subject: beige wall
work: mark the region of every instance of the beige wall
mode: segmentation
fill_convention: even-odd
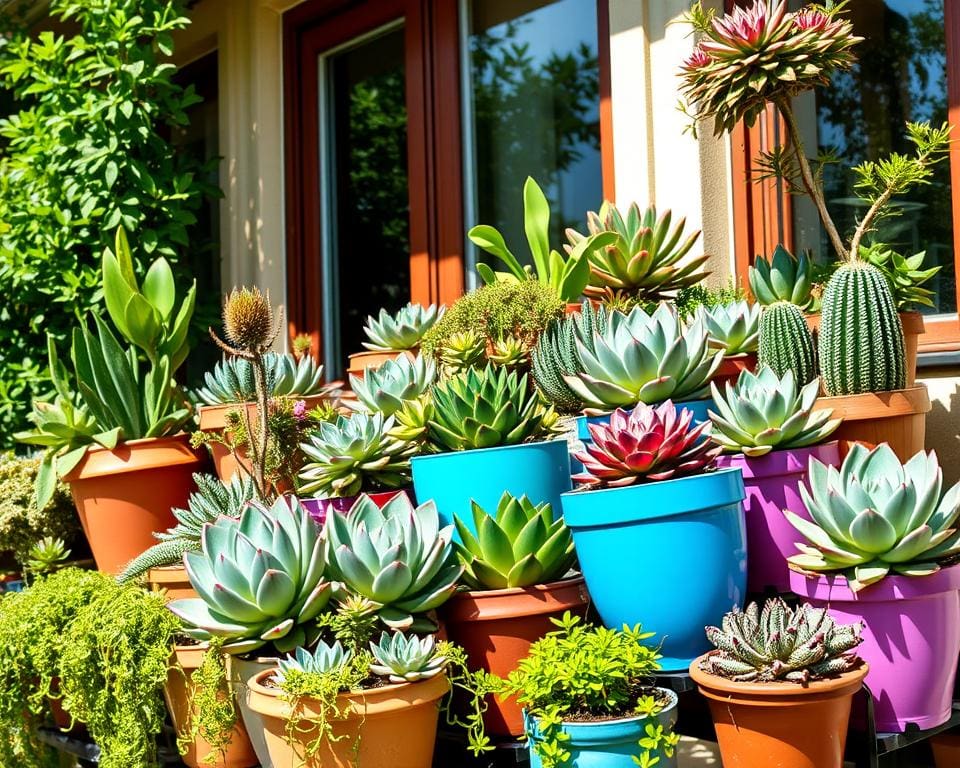
[[[927,418],[926,448],[936,451],[943,469],[945,482],[951,484],[960,481],[960,415],[960,367],[925,368],[918,372],[918,379],[927,385],[932,405],[932,409]]]

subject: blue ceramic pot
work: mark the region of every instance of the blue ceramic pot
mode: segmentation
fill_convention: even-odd
[[[562,745],[572,753],[569,762],[565,764],[571,768],[637,768],[633,758],[640,755],[639,740],[644,737],[647,724],[652,722],[663,725],[665,731],[673,727],[677,718],[677,695],[672,691],[660,689],[670,697],[671,703],[654,718],[628,718],[616,720],[582,723],[564,722],[560,729],[570,737]],[[535,745],[542,740],[536,718],[528,715],[525,720],[530,746],[530,768],[541,768],[542,762]],[[656,764],[657,768],[674,768],[677,764],[676,755],[670,758],[658,751],[653,754],[661,759]]]
[[[579,562],[592,599],[606,627],[641,624],[663,641],[661,666],[667,671],[686,670],[694,659],[711,648],[703,629],[709,625],[719,625],[724,614],[743,603],[746,585],[747,561],[743,481],[740,469],[726,469],[678,479],[610,489],[565,493],[562,500],[563,517],[572,532]]]
[[[501,447],[444,453],[414,457],[411,462],[415,498],[422,504],[431,499],[435,502],[443,525],[449,525],[458,516],[474,531],[470,500],[475,501],[490,514],[494,513],[504,490],[515,496],[525,495],[534,503],[551,502],[556,515],[560,515],[560,496],[572,488],[570,464],[567,441],[563,439]]]
[[[709,420],[708,409],[716,409],[712,398],[675,402],[677,408],[683,408],[693,412],[693,424],[697,425]],[[577,435],[580,440],[586,442],[590,441],[591,437],[587,427],[588,424],[609,423],[609,414],[595,416],[577,416]]]

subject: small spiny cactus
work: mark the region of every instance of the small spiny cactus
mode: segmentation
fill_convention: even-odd
[[[761,317],[758,356],[758,366],[769,366],[781,379],[788,371],[793,371],[797,383],[802,386],[814,380],[817,375],[816,359],[813,339],[803,314],[799,307],[789,302],[779,301],[765,308]]]

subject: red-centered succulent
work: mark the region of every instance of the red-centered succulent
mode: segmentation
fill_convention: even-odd
[[[677,408],[669,399],[657,407],[640,403],[631,412],[619,408],[612,413],[608,424],[593,424],[587,425],[593,440],[573,456],[584,464],[584,473],[573,476],[575,481],[587,486],[621,487],[646,482],[666,480],[702,472],[710,468],[722,448],[712,445],[708,438],[710,426],[708,421],[694,427],[692,411]]]

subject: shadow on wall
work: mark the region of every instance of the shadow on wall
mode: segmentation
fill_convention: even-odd
[[[928,386],[932,407],[926,422],[926,448],[935,450],[944,474],[945,487],[949,487],[960,480],[960,370],[953,368],[921,371],[919,379]]]

